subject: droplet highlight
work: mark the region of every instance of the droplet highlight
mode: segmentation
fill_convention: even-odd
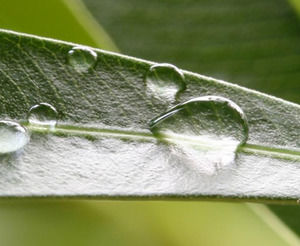
[[[26,129],[19,124],[14,122],[8,121],[0,121],[0,154],[7,154],[15,152],[23,148],[29,141],[29,136]]]
[[[41,103],[36,105],[35,105],[29,109],[28,116],[27,115],[29,124],[35,125],[39,125],[44,127],[53,128],[54,128],[57,122],[57,116],[58,114],[56,108],[51,105],[47,103]]]
[[[154,119],[150,123],[150,128],[153,134],[171,143],[171,145],[175,153],[186,162],[190,162],[195,168],[201,172],[209,174],[213,174],[218,170],[230,164],[234,163],[236,151],[238,147],[246,142],[248,137],[248,125],[246,116],[240,107],[235,103],[227,98],[216,96],[205,96],[192,99],[176,106]]]
[[[94,68],[95,65],[97,60],[97,53],[91,49],[87,47],[82,46],[78,46],[71,49],[68,53],[68,63],[78,72],[86,72],[91,69]]]
[[[176,100],[180,93],[186,89],[184,74],[174,65],[168,64],[162,63],[164,64],[156,64],[151,66],[146,76],[147,90],[157,98],[165,100],[172,101]]]

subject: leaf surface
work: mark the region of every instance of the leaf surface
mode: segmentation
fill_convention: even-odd
[[[231,84],[182,70],[187,88],[178,99],[180,103],[197,96],[212,95],[221,96],[232,100],[244,110],[249,122],[249,138],[246,146],[241,146],[237,154],[235,164],[229,169],[212,176],[196,173],[170,152],[170,146],[159,141],[149,130],[148,122],[171,106],[168,101],[158,99],[146,91],[145,74],[154,63],[95,49],[98,55],[96,67],[84,73],[76,71],[67,61],[69,51],[76,45],[12,32],[2,31],[0,36],[1,50],[1,118],[7,120],[25,121],[28,110],[31,106],[43,102],[51,103],[59,113],[58,126],[51,132],[43,128],[28,127],[32,133],[30,142],[26,145],[23,152],[16,155],[2,157],[0,170],[1,180],[1,197],[28,196],[71,196],[122,197],[178,197],[211,198],[215,197],[249,199],[297,200],[300,192],[298,188],[299,164],[299,124],[300,106]]]

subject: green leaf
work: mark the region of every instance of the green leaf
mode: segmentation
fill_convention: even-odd
[[[244,110],[249,122],[249,137],[246,145],[240,146],[234,163],[231,167],[212,176],[195,172],[170,150],[172,145],[160,142],[149,130],[149,121],[165,111],[173,102],[156,97],[155,93],[149,92],[145,83],[145,76],[154,63],[99,50],[84,49],[75,56],[70,58],[70,50],[77,45],[2,30],[0,37],[1,49],[0,77],[1,83],[1,119],[25,122],[30,107],[42,102],[52,104],[58,112],[59,120],[57,127],[53,130],[40,126],[27,125],[32,134],[31,139],[22,152],[17,155],[3,157],[0,168],[1,184],[0,193],[2,197],[37,196],[130,197],[192,198],[199,199],[213,198],[263,201],[272,199],[296,202],[299,196],[298,184],[299,168],[299,128],[300,106],[231,84],[182,70],[187,89],[180,94],[177,102],[184,102],[195,97],[209,95],[221,96],[232,100]],[[74,64],[85,66],[89,60],[88,54],[96,52],[98,56],[95,67],[85,71],[79,70]],[[193,158],[196,163],[200,155]],[[209,161],[205,165],[212,165]]]

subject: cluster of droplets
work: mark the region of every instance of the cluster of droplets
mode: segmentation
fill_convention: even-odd
[[[39,127],[51,129],[55,129],[54,128],[57,122],[57,112],[55,108],[51,105],[47,103],[41,103],[31,107],[28,112],[27,117],[27,122],[28,126],[23,126],[16,122],[5,120],[0,121],[0,154],[7,154],[19,151],[28,143],[30,139],[30,135],[28,131],[31,127]],[[74,70],[80,73],[88,72],[90,70],[95,67],[97,60],[97,53],[91,49],[87,47],[83,46],[77,46],[69,50],[67,57],[68,63],[72,66]]]
[[[205,96],[192,99],[177,105],[150,121],[150,128],[154,135],[174,144],[176,152],[180,152],[194,160],[199,160],[204,165],[207,163],[213,163],[211,170],[227,165],[233,161],[238,147],[246,142],[248,135],[248,125],[245,115],[240,107],[230,100],[222,97],[214,96]],[[47,103],[41,103],[31,107],[28,112],[27,117],[28,127],[25,127],[15,122],[7,121],[0,121],[0,154],[4,154],[14,152],[23,148],[29,141],[30,137],[27,129],[31,127],[40,127],[53,129],[57,122],[57,111],[53,106]],[[180,94],[186,90],[186,86],[185,77],[182,71],[173,65],[164,63],[152,65],[146,74],[145,79],[148,93],[158,99],[169,102],[170,105],[178,101]],[[67,57],[68,63],[79,73],[84,73],[89,71],[96,66],[97,58],[97,53],[88,47],[78,46],[69,50]]]
[[[30,135],[28,131],[29,127],[41,127],[51,129],[55,127],[57,120],[57,112],[55,108],[51,105],[47,103],[41,103],[31,107],[28,112],[27,117],[28,126],[26,127],[16,122],[5,120],[0,121],[0,155],[7,154],[16,152],[22,149],[28,143],[30,139]]]

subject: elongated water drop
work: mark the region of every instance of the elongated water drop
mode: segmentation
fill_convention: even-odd
[[[68,63],[78,72],[87,72],[87,71],[95,66],[97,59],[97,53],[91,49],[87,47],[82,46],[78,46],[71,49],[68,53]]]
[[[25,146],[28,142],[29,140],[29,136],[25,128],[20,125],[17,123],[9,121],[0,121],[0,154],[5,154],[15,152],[19,150]]]
[[[28,113],[28,120],[30,124],[35,125],[40,125],[45,127],[54,128],[57,122],[57,114],[58,114],[55,108],[51,105],[47,103],[40,103],[31,107]]]
[[[151,66],[146,76],[146,82],[148,91],[158,98],[170,101],[174,101],[179,94],[181,92],[185,90],[186,86],[184,79],[184,75],[178,68],[173,65],[169,64],[157,64],[152,66]]]
[[[248,135],[248,126],[245,114],[239,106],[230,100],[222,97],[214,96],[206,96],[192,99],[184,103],[178,105],[151,121],[150,124],[151,131],[156,135],[161,137],[176,146],[176,152],[181,154],[186,159],[190,160],[196,165],[198,169],[210,174],[213,174],[216,170],[234,162],[235,157],[235,153],[238,147],[246,142]]]

